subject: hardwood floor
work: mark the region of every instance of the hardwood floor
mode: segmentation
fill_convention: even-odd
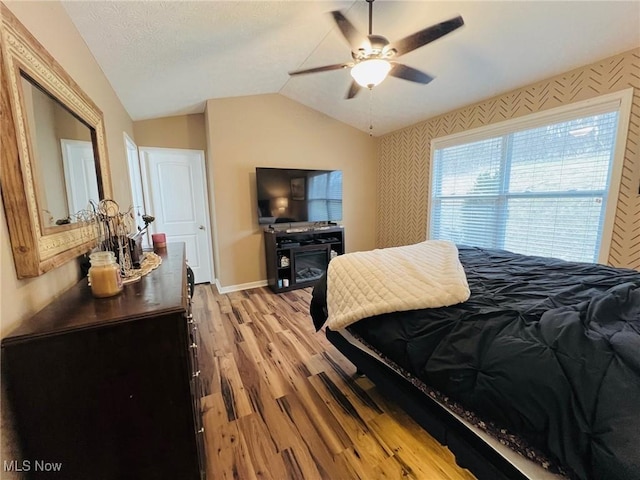
[[[457,466],[451,452],[433,439],[393,403],[382,397],[367,378],[355,376],[355,369],[326,339],[323,332],[315,333],[308,311],[311,297],[310,289],[298,290],[276,295],[265,287],[221,296],[213,285],[198,285],[195,290],[193,311],[200,330],[199,358],[203,383],[203,420],[205,426],[208,480],[234,479],[327,479],[336,480],[359,479],[474,479],[473,475]]]

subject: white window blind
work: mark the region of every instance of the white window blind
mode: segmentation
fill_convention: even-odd
[[[498,135],[466,142],[463,136],[457,144],[434,147],[430,217],[430,238],[450,240],[460,244],[504,249],[524,254],[550,256],[576,261],[597,262],[602,232],[618,123],[618,108],[609,106],[605,111],[512,132],[502,130]]]
[[[333,221],[342,219],[342,171],[338,170],[314,175],[308,178],[308,217],[309,221]]]

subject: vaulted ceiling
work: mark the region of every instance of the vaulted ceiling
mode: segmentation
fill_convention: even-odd
[[[437,77],[425,86],[390,77],[370,92],[365,90],[352,100],[343,99],[352,80],[347,69],[290,77],[287,71],[351,61],[350,48],[327,12],[340,9],[363,34],[367,32],[368,4],[364,1],[330,1],[67,1],[64,6],[134,121],[203,111],[206,99],[273,93],[278,93],[367,132],[371,121],[377,136],[431,117],[616,54],[640,46],[640,2],[608,1],[469,1],[405,1],[377,0],[374,4],[373,32],[387,37],[392,42],[431,25],[461,14],[464,19],[464,27],[401,58],[402,62]]]

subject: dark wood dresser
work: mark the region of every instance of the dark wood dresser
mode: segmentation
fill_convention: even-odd
[[[183,244],[171,244],[162,256],[162,264],[139,282],[127,285],[119,296],[102,299],[93,298],[85,279],[25,323],[10,336],[2,339],[2,373],[9,402],[17,431],[22,457],[13,466],[30,478],[109,479],[204,479],[204,437],[200,411],[200,393],[197,354],[197,332],[192,318]],[[38,470],[46,464],[61,464],[59,473]]]

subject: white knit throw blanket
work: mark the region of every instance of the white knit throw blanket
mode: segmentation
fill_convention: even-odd
[[[364,318],[385,313],[418,309],[443,307],[463,302],[469,298],[470,292],[464,271],[458,257],[458,250],[454,244],[447,241],[433,240],[412,245],[345,254],[332,259],[328,267],[327,287],[328,327],[333,330],[338,330]]]

